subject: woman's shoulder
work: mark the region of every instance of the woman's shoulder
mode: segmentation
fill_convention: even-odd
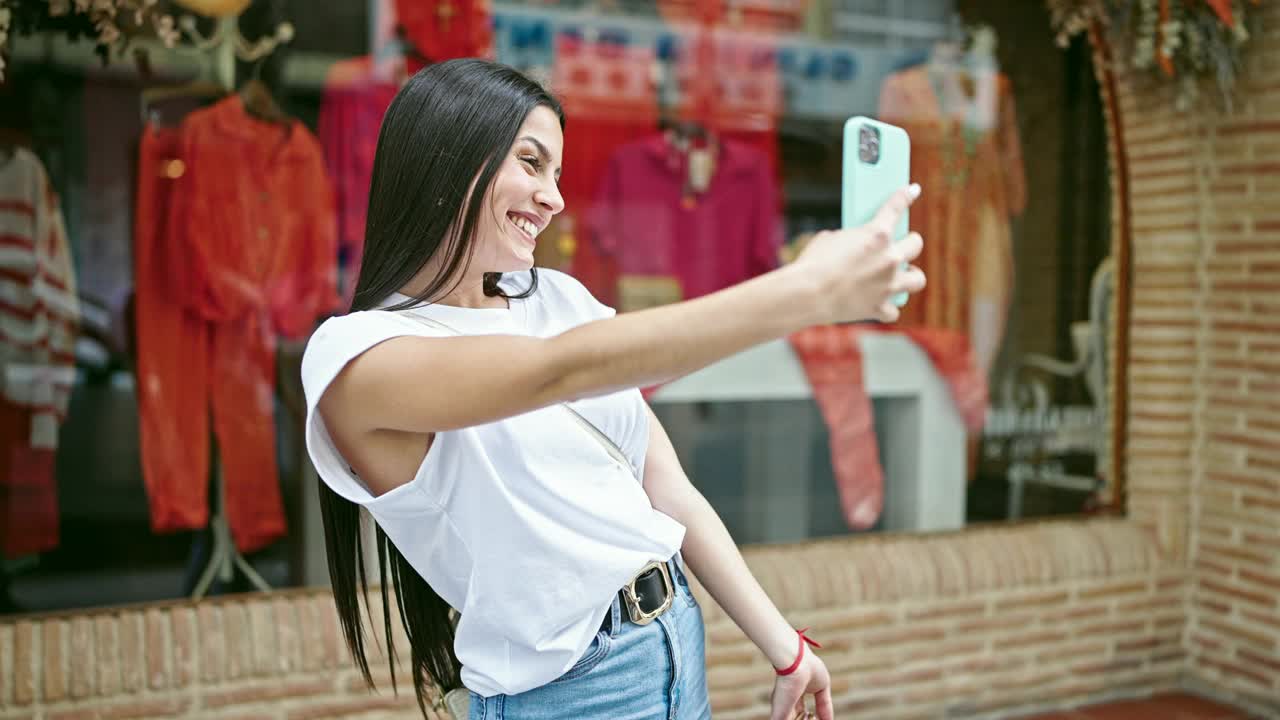
[[[433,336],[440,334],[428,327],[414,322],[403,314],[382,310],[365,310],[328,318],[316,329],[308,340],[302,359],[303,378],[315,375],[330,376],[353,358],[380,343],[395,337],[407,335]]]

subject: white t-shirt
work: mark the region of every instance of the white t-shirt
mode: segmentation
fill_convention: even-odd
[[[460,612],[454,649],[461,662],[463,685],[482,696],[519,693],[542,685],[566,672],[589,646],[616,594],[647,562],[668,560],[682,545],[685,527],[653,507],[636,477],[642,477],[649,432],[644,400],[637,389],[576,401],[571,406],[615,442],[636,469],[625,468],[562,407],[554,406],[486,424],[438,434],[412,481],[374,498],[336,450],[317,407],[320,396],[345,365],[371,347],[396,336],[451,336],[414,318],[424,315],[464,334],[556,335],[580,324],[612,315],[613,310],[597,302],[578,281],[562,273],[540,269],[538,290],[528,299],[512,299],[508,309],[471,309],[433,304],[400,311],[366,310],[326,320],[309,340],[301,366],[307,405],[306,444],[320,477],[334,492],[366,508],[401,553],[443,599]],[[513,295],[528,287],[528,272],[502,278],[501,286]],[[395,294],[381,305],[386,308],[407,298]]]

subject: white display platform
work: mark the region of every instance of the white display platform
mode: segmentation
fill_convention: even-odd
[[[877,418],[886,486],[884,530],[926,531],[958,529],[964,525],[967,454],[966,430],[947,386],[923,351],[905,336],[891,333],[866,333],[861,336],[865,385],[870,398],[892,400],[879,406],[883,413]],[[663,386],[649,398],[652,404],[692,402],[790,400],[811,398],[811,392],[801,364],[787,341],[778,340],[753,348]],[[781,507],[767,514],[793,526],[799,514]],[[793,493],[786,499],[796,509],[807,507],[808,498]],[[778,528],[779,537],[794,536],[799,527]],[[742,488],[750,496],[752,488]]]

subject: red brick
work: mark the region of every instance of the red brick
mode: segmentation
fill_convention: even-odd
[[[173,686],[178,689],[188,686],[196,676],[197,651],[196,642],[196,614],[193,607],[177,607],[172,610],[170,626],[172,642],[172,670]]]
[[[145,700],[141,699],[98,707],[95,714],[102,720],[132,720],[145,718],[177,717],[186,713],[191,703],[189,698],[170,697],[166,698]]]
[[[1280,132],[1280,121],[1257,121],[1251,122],[1237,121],[1223,123],[1215,128],[1215,132],[1221,136],[1247,135],[1251,137],[1268,133]]]
[[[1269,652],[1276,648],[1277,644],[1276,640],[1271,636],[1258,632],[1251,628],[1241,627],[1238,620],[1202,617],[1198,621],[1201,627],[1216,634],[1247,645],[1260,650]]]
[[[224,676],[226,662],[225,649],[226,637],[223,632],[221,607],[213,603],[201,603],[196,610],[199,624],[199,643],[201,651],[200,665],[201,677],[207,683],[219,682]]]
[[[1273,632],[1280,633],[1280,614],[1273,611],[1260,612],[1252,610],[1247,607],[1243,607],[1240,612],[1246,620],[1262,629],[1269,629]]]
[[[153,690],[159,690],[168,686],[168,652],[171,645],[168,635],[168,614],[155,608],[147,610],[145,618],[146,630],[147,665],[147,685]]]
[[[1037,592],[1030,594],[1016,596],[996,602],[995,611],[995,616],[1002,616],[1009,612],[1065,605],[1069,599],[1068,593],[1061,591],[1051,591],[1049,592]]]
[[[1083,638],[1097,636],[1109,637],[1119,635],[1141,633],[1145,628],[1145,621],[1123,621],[1119,622],[1108,622],[1086,625],[1076,630],[1075,638]]]
[[[1267,552],[1224,545],[1204,542],[1200,547],[1201,552],[1242,561],[1264,567],[1269,567],[1271,558]]]
[[[1276,652],[1265,654],[1253,651],[1247,648],[1241,648],[1237,650],[1237,654],[1241,660],[1251,665],[1265,667],[1276,673],[1276,677],[1280,679],[1280,652]]]
[[[313,605],[320,634],[320,641],[319,645],[323,667],[333,667],[341,665],[340,655],[345,655],[336,608],[332,599],[324,596],[315,596]]]
[[[1271,591],[1271,597],[1274,603],[1280,596],[1280,574],[1274,573],[1260,573],[1247,568],[1242,568],[1239,573],[1239,578],[1243,583],[1260,586]]]
[[[306,698],[324,695],[334,692],[335,684],[332,678],[326,675],[311,680],[275,681],[267,683],[258,683],[227,690],[209,690],[204,693],[202,703],[205,708],[217,709],[233,705],[297,698]]]
[[[67,697],[67,681],[65,665],[66,657],[65,643],[68,628],[65,622],[57,620],[50,620],[43,623],[42,632],[43,645],[42,670],[44,685],[43,698],[45,702],[57,702]]]
[[[277,630],[279,646],[278,655],[278,671],[287,672],[302,668],[301,641],[298,615],[293,604],[287,598],[276,598],[273,603],[274,622]]]
[[[118,632],[119,628],[117,618],[106,615],[100,615],[94,619],[95,631],[95,665],[98,693],[102,696],[109,697],[118,693],[121,685]]]
[[[1144,593],[1149,590],[1148,582],[1142,581],[1140,582],[1128,582],[1120,584],[1112,584],[1094,588],[1083,589],[1077,590],[1077,597],[1083,601],[1106,599],[1118,596]]]
[[[823,620],[822,626],[824,631],[832,633],[847,630],[859,630],[889,626],[896,622],[896,618],[892,615],[881,610],[869,611],[856,610],[849,612],[843,612]]]
[[[247,608],[242,602],[230,602],[223,605],[223,631],[226,642],[226,678],[234,680],[248,677],[253,674],[253,653],[256,640],[253,635]]]
[[[912,622],[939,619],[951,619],[961,617],[981,616],[985,614],[987,606],[984,602],[953,604],[911,610],[907,611],[907,619]]]
[[[1276,595],[1258,592],[1252,592],[1235,586],[1205,578],[1201,580],[1200,585],[1202,589],[1265,608],[1275,607],[1276,602]]]
[[[1069,635],[1061,631],[1042,631],[1015,635],[1006,639],[996,640],[993,644],[994,649],[998,652],[1021,649],[1045,645],[1056,645],[1067,640]]]
[[[1226,676],[1235,679],[1245,679],[1262,688],[1271,689],[1273,685],[1271,677],[1257,669],[1227,660],[1207,657],[1203,657],[1199,660],[1200,664],[1214,669]]]
[[[37,648],[39,629],[30,621],[20,621],[15,625],[14,636],[14,659],[13,698],[16,705],[29,705],[35,700],[36,692],[34,667],[39,655]]]
[[[71,620],[69,650],[69,666],[70,694],[73,699],[83,699],[93,692],[95,680],[93,636],[94,632],[93,622],[87,617],[78,617]]]
[[[144,687],[145,664],[142,614],[130,611],[121,614],[118,621],[120,652],[121,685],[126,692],[136,692]]]
[[[286,716],[287,720],[320,720],[330,718],[346,718],[361,713],[367,713],[379,710],[406,709],[416,707],[416,700],[409,694],[404,694],[400,698],[380,697],[373,697],[344,700],[315,704],[287,710]]]
[[[1213,614],[1220,615],[1227,615],[1231,613],[1231,606],[1227,603],[1210,596],[1206,596],[1200,595],[1195,598],[1195,606],[1209,611]]]
[[[1223,471],[1217,468],[1206,470],[1205,478],[1209,483],[1226,485],[1265,491],[1280,491],[1280,482],[1273,477],[1265,476],[1257,476]],[[1277,385],[1277,392],[1280,393],[1280,385]]]

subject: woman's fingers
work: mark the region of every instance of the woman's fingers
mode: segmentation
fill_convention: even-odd
[[[923,238],[918,232],[912,232],[900,241],[894,244],[891,251],[899,262],[910,262],[916,259],[922,251],[923,247]]]
[[[881,231],[891,234],[901,217],[920,194],[922,188],[917,184],[913,184],[900,190],[892,195],[881,207],[872,221],[871,225]]]
[[[818,720],[834,720],[834,710],[832,697],[829,686],[820,690],[816,693],[815,702],[815,707]]]
[[[907,269],[896,274],[889,288],[891,295],[896,295],[903,292],[916,293],[924,289],[926,285],[926,277],[921,269],[915,266],[910,266]]]

